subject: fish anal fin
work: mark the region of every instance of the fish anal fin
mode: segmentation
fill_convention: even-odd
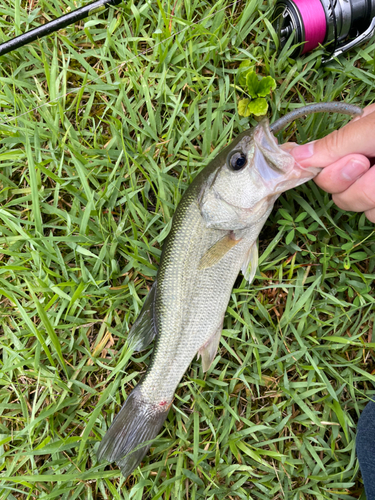
[[[131,328],[128,337],[128,341],[131,349],[135,351],[140,351],[146,348],[153,340],[157,333],[154,311],[155,307],[154,307],[156,295],[156,280],[152,286],[146,298],[140,313],[137,319]]]
[[[202,257],[199,263],[198,269],[200,270],[205,269],[211,267],[219,262],[227,253],[230,250],[239,243],[242,239],[236,239],[233,232],[230,232],[222,238],[213,245]]]
[[[256,273],[259,258],[258,251],[258,246],[256,241],[250,248],[241,269],[244,275],[246,280],[250,283],[252,282]]]
[[[220,340],[222,329],[223,324],[221,322],[220,326],[210,338],[198,351],[198,356],[200,355],[202,359],[202,368],[205,373],[209,368],[217,352]]]

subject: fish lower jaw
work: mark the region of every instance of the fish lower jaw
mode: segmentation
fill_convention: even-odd
[[[304,167],[297,163],[295,163],[295,165],[298,169],[300,173],[300,178],[305,178],[308,180],[310,180],[320,173],[322,170],[322,168],[314,167]]]

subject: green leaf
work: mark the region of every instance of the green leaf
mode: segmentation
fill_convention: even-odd
[[[295,221],[298,222],[299,222],[305,219],[307,215],[307,212],[303,212],[299,215],[298,216]]]
[[[257,95],[260,97],[264,97],[270,94],[271,90],[274,90],[276,87],[276,83],[274,79],[270,76],[266,76],[268,77],[263,77],[260,81],[258,86]]]
[[[193,482],[201,486],[204,486],[204,484],[202,480],[195,474],[187,469],[183,468],[182,471],[185,476]]]
[[[292,222],[293,222],[293,218],[285,209],[281,208],[280,207],[279,211],[282,216],[286,219]]]
[[[285,240],[288,245],[293,241],[295,233],[295,230],[293,229],[287,234],[289,235],[287,235]]]
[[[258,97],[258,92],[260,81],[257,75],[254,71],[250,71],[246,76],[246,84],[247,90],[249,94],[252,98],[254,98]]]
[[[342,249],[346,251],[349,251],[353,248],[354,244],[354,243],[350,241],[351,242],[346,243],[341,246]]]
[[[252,449],[243,442],[238,441],[236,444],[239,449],[250,457],[257,462],[266,465],[260,456],[260,452],[253,449]]]
[[[254,65],[250,60],[245,60],[243,61],[242,61],[239,67],[241,70],[244,69],[251,69],[255,66]]]
[[[344,269],[349,270],[351,266],[351,263],[349,255],[348,254],[345,258],[344,263]]]
[[[264,116],[267,112],[268,108],[268,104],[266,100],[263,98],[258,98],[250,102],[249,107],[250,113],[254,114],[256,116]]]
[[[120,381],[118,378],[108,385],[108,387],[102,392],[100,397],[86,424],[82,436],[78,453],[78,460],[80,460],[87,444],[88,439],[96,420],[102,409],[103,404],[105,403],[108,397],[111,393],[114,394],[118,388]]]
[[[54,348],[60,361],[61,366],[68,377],[67,368],[63,354],[58,336],[56,333],[54,328],[51,323],[47,313],[44,309],[42,305],[39,301],[34,292],[30,283],[26,280],[35,305],[39,316],[42,322]]]
[[[366,252],[362,252],[358,251],[360,252],[354,252],[350,254],[350,257],[353,259],[360,260],[364,260],[368,258],[369,257]]]
[[[246,60],[241,63],[239,67],[237,76],[237,80],[240,86],[244,88],[246,87],[246,78],[248,73],[253,70],[254,67],[253,62],[252,64],[250,60]]]
[[[300,196],[298,195],[297,194],[296,199],[298,202],[305,210],[320,226],[324,228],[327,233],[329,232],[325,225],[316,212],[312,206],[304,199]],[[335,228],[336,233],[337,232],[337,228]],[[309,229],[311,232],[311,227]]]
[[[340,424],[344,432],[346,439],[349,441],[350,438],[349,435],[347,423],[348,419],[347,414],[344,413],[340,405],[337,401],[333,400],[332,405],[329,405],[335,413]]]
[[[246,98],[245,99],[241,99],[238,103],[238,112],[240,116],[248,117],[251,113],[250,108],[249,110],[250,99]]]

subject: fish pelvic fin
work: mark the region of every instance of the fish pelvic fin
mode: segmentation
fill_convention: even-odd
[[[207,372],[214,359],[217,352],[220,341],[223,326],[223,322],[221,322],[220,326],[210,338],[198,351],[198,357],[201,356],[202,360],[202,364],[203,372]]]
[[[198,269],[200,270],[205,269],[211,267],[216,264],[235,246],[242,240],[240,239],[236,239],[233,232],[230,232],[214,244],[202,257],[199,263]]]
[[[258,245],[255,241],[251,247],[250,247],[245,260],[243,264],[241,269],[243,273],[246,280],[250,283],[252,282],[255,276],[258,265],[259,256],[258,253]]]
[[[125,477],[129,476],[140,463],[150,448],[152,442],[159,432],[168,414],[171,402],[162,401],[160,404],[153,404],[142,399],[139,389],[135,388],[130,394],[101,442],[97,452],[98,461],[104,459],[110,462],[115,461],[120,468]]]
[[[155,280],[146,298],[140,313],[137,319],[131,328],[128,337],[129,347],[135,351],[142,351],[149,345],[157,334],[157,329],[155,319],[155,306],[157,282]]]

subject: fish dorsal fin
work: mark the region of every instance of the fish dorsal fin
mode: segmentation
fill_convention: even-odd
[[[257,269],[258,263],[258,246],[256,241],[250,248],[241,269],[246,279],[250,284],[253,280]]]
[[[198,351],[198,357],[201,356],[202,360],[202,366],[204,373],[208,370],[215,356],[218,349],[219,344],[222,331],[223,323],[221,323],[220,326],[210,338]]]
[[[239,243],[242,239],[236,239],[233,232],[230,232],[214,244],[202,257],[199,264],[198,268],[199,270],[204,269],[211,267],[220,261],[227,253],[230,250]]]
[[[156,291],[156,280],[152,286],[146,298],[140,313],[137,319],[131,328],[128,337],[128,341],[131,349],[135,351],[140,351],[146,348],[151,342],[157,334],[157,330],[154,311],[155,307]]]

